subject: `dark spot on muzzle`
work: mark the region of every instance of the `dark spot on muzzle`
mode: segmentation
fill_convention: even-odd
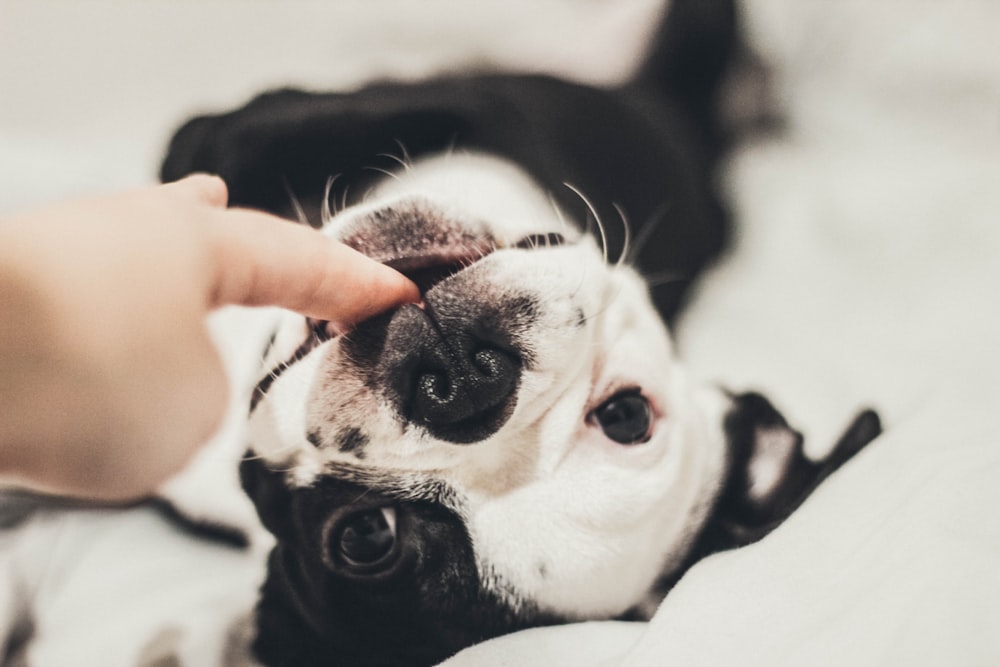
[[[469,312],[460,317],[436,318],[430,310],[422,310],[414,306],[405,306],[393,317],[386,334],[384,353],[378,364],[380,381],[388,391],[401,417],[408,422],[426,428],[434,437],[458,444],[478,442],[494,434],[508,419],[514,407],[522,369],[522,360],[514,347],[494,325],[493,317],[478,313],[476,305],[470,305]]]

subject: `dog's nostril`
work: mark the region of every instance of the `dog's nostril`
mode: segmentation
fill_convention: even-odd
[[[403,395],[404,415],[410,422],[424,426],[436,437],[452,442],[462,444],[479,441],[489,436],[503,424],[513,408],[513,399],[520,377],[520,360],[515,356],[499,349],[481,348],[463,359],[461,355],[448,355],[449,363],[441,370],[417,371],[409,398]],[[432,344],[421,350],[421,354],[440,358],[441,348]]]
[[[493,378],[498,376],[502,373],[503,361],[502,354],[498,350],[484,349],[480,349],[473,354],[472,359],[474,366],[487,377]]]
[[[439,401],[447,399],[449,396],[451,387],[446,378],[442,373],[431,372],[420,375],[417,382],[417,391],[418,395],[422,395]]]

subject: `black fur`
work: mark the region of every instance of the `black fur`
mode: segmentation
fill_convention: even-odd
[[[523,628],[554,623],[564,620],[540,613],[529,605],[513,605],[485,592],[478,575],[470,538],[461,519],[431,492],[426,499],[414,498],[412,488],[393,493],[393,481],[385,479],[375,486],[327,477],[307,488],[291,490],[281,471],[270,470],[264,462],[250,458],[241,464],[241,477],[265,524],[279,539],[270,556],[268,574],[257,610],[258,632],[253,648],[258,657],[272,667],[391,665],[433,665],[468,645]],[[328,525],[351,513],[386,506],[394,507],[398,516],[399,556],[387,572],[357,573],[330,556]]]
[[[527,169],[573,219],[587,221],[587,207],[565,184],[571,184],[590,198],[608,230],[611,257],[622,251],[624,236],[615,205],[620,207],[644,241],[635,254],[642,271],[672,279],[655,293],[656,306],[669,325],[674,321],[696,276],[723,250],[730,226],[715,184],[715,162],[721,146],[718,124],[708,107],[717,94],[735,40],[735,12],[730,1],[711,0],[713,11],[701,7],[703,0],[673,0],[659,38],[652,47],[653,57],[637,80],[615,89],[598,89],[549,77],[494,74],[453,77],[418,83],[379,83],[355,92],[319,94],[285,90],[264,94],[235,112],[192,119],[175,134],[160,173],[163,180],[173,180],[195,171],[216,172],[228,181],[232,204],[264,209],[293,217],[289,190],[311,210],[318,211],[328,178],[337,174],[336,188],[350,203],[362,197],[379,172],[372,169],[398,167],[381,155],[405,152],[413,158],[453,149],[476,149],[508,158]]]
[[[734,403],[724,422],[728,448],[727,477],[710,521],[706,525],[688,558],[690,564],[715,552],[744,546],[760,540],[788,518],[812,493],[820,483],[881,434],[882,430],[880,419],[874,410],[864,410],[855,417],[827,456],[819,460],[806,458],[803,449],[803,439],[765,397],[754,392],[733,396]],[[754,456],[758,455],[762,430],[786,431],[791,446],[780,454],[787,465],[776,485],[764,497],[752,498],[748,473]]]

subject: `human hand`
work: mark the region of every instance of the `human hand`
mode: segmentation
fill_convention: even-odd
[[[401,274],[311,230],[254,210],[226,209],[227,191],[223,180],[199,174],[177,182],[104,197],[69,202],[0,223],[0,473],[36,489],[109,500],[142,498],[180,469],[217,426],[226,404],[226,378],[203,321],[209,310],[223,304],[276,305],[347,326],[398,304],[420,300],[418,288]]]

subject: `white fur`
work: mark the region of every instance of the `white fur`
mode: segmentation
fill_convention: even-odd
[[[415,472],[446,481],[460,495],[460,510],[472,538],[483,580],[517,600],[531,600],[541,608],[580,618],[617,614],[638,603],[662,570],[681,557],[718,487],[725,456],[718,412],[697,402],[674,358],[669,335],[649,302],[643,282],[631,268],[608,265],[593,238],[580,238],[542,192],[514,165],[481,155],[458,154],[436,157],[409,167],[371,192],[365,204],[334,217],[326,231],[335,236],[354,232],[370,209],[420,199],[475,229],[485,227],[499,248],[476,263],[476,289],[488,289],[501,302],[505,293],[530,291],[543,306],[537,320],[522,333],[534,361],[522,374],[515,410],[498,432],[481,442],[465,447],[434,439],[422,428],[400,423],[393,407],[371,392],[353,368],[343,366],[341,338],[325,342],[276,380],[251,419],[251,440],[257,454],[290,469],[287,483],[306,486],[344,462],[407,474]],[[617,390],[639,387],[653,407],[655,421],[649,442],[627,446],[610,441],[586,416]],[[334,447],[316,449],[304,436],[317,421],[336,429],[355,422],[363,416],[363,429],[370,438],[363,461]],[[301,317],[288,315],[277,335],[266,368],[288,358],[308,334]],[[561,233],[570,241],[563,246],[525,251],[509,247],[527,234]]]

